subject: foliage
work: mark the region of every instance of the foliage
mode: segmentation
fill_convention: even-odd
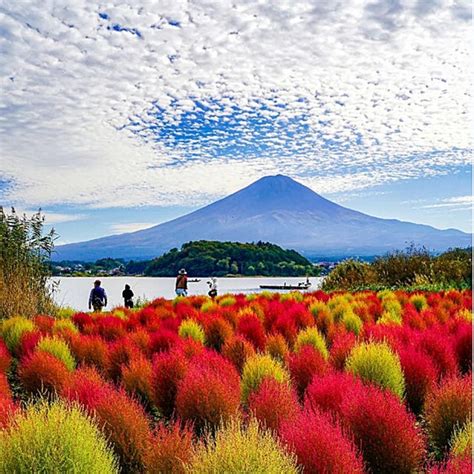
[[[0,333],[7,347],[10,352],[14,353],[20,343],[22,336],[26,333],[34,330],[35,326],[33,322],[25,318],[20,316],[16,316],[2,321],[0,323]]]
[[[251,420],[246,428],[240,421],[235,420],[222,427],[217,433],[215,438],[209,437],[206,444],[199,445],[191,463],[186,467],[186,472],[195,474],[214,473],[234,473],[251,474],[255,473],[278,474],[296,474],[298,470],[293,456],[286,453],[275,438],[267,431],[261,429],[256,421]]]
[[[38,351],[44,352],[48,353],[52,355],[63,362],[68,370],[73,371],[76,365],[68,345],[65,341],[57,337],[45,337],[40,340],[36,347]]]
[[[294,348],[297,353],[305,345],[310,345],[321,354],[324,359],[328,359],[328,352],[324,336],[320,334],[316,327],[310,327],[300,331],[297,336]]]
[[[303,467],[305,472],[324,473],[365,473],[364,464],[362,459],[349,435],[345,434],[341,426],[328,415],[321,412],[311,410],[302,412],[296,419],[283,423],[280,433],[282,439],[297,456],[298,464]]]
[[[0,434],[0,473],[30,473],[34,472],[63,473],[81,473],[85,472],[98,474],[119,473],[118,465],[104,437],[91,418],[76,406],[58,402],[49,405],[45,402],[40,402],[37,406],[30,405],[25,412],[17,415],[9,428]]]
[[[280,363],[269,355],[257,354],[247,359],[243,368],[242,377],[242,394],[243,400],[246,404],[251,393],[259,388],[260,385],[266,377],[272,378],[280,383],[289,383],[290,378],[289,375]]]
[[[389,389],[400,398],[404,398],[405,384],[404,377],[399,358],[386,343],[368,343],[362,343],[354,347],[346,361],[345,366],[346,370],[361,378],[364,381],[374,383],[385,389]]]
[[[194,340],[203,344],[205,343],[205,334],[203,329],[200,324],[195,321],[189,319],[182,322],[179,327],[178,333],[180,337],[184,338],[188,337]]]
[[[0,206],[0,319],[18,315],[29,317],[39,314],[54,311],[54,306],[48,281],[50,274],[47,262],[53,250],[55,237],[54,229],[47,234],[43,234],[44,216],[39,212],[29,217],[25,215],[19,216],[13,208],[9,215]]]
[[[424,410],[424,414],[427,424],[430,441],[433,447],[440,451],[446,450],[452,437],[455,432],[471,419],[472,415],[472,376],[468,375],[463,377],[453,377],[445,379],[428,394]]]
[[[402,251],[397,251],[376,258],[372,263],[368,263],[355,260],[347,260],[339,264],[325,279],[322,286],[325,291],[341,289],[346,290],[359,290],[364,288],[387,287],[401,287],[405,288],[412,287],[437,289],[458,288],[472,288],[472,248],[449,250],[437,256],[433,256],[424,248],[418,248],[413,245]]]
[[[151,276],[175,276],[180,268],[186,268],[189,274],[197,275],[224,276],[228,274],[275,276],[289,276],[316,275],[318,271],[308,260],[293,250],[285,250],[274,244],[260,242],[254,243],[222,242],[201,240],[184,244],[179,251],[175,248],[156,259],[151,261],[145,270],[145,274]]]

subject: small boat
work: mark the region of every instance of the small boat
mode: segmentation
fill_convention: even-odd
[[[196,283],[201,281],[201,279],[195,278],[193,279],[189,279],[187,280],[189,284],[190,283]]]
[[[275,290],[306,290],[310,288],[311,284],[310,282],[301,282],[296,285],[289,285],[285,283],[282,285],[260,285],[261,290],[262,289]]]

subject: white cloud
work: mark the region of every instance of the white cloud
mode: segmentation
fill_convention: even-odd
[[[446,210],[452,211],[459,210],[471,210],[474,203],[474,197],[470,195],[465,196],[456,196],[439,200],[438,202],[421,206],[420,208],[425,209],[440,209],[447,208]]]
[[[83,220],[87,218],[87,216],[83,214],[71,214],[48,211],[41,210],[41,214],[45,219],[45,224],[50,225],[54,225],[60,223],[72,222],[77,221]],[[27,209],[15,207],[15,212],[19,215],[25,214],[30,217],[38,212],[38,209]],[[9,215],[10,209],[6,208],[5,210]]]
[[[8,201],[25,207],[68,203],[96,207],[152,205],[196,205],[233,191],[262,175],[284,172],[324,193],[361,189],[402,179],[449,173],[455,166],[469,165],[472,136],[469,127],[469,4],[449,0],[426,2],[403,0],[311,2],[298,0],[280,2],[226,1],[144,0],[138,3],[113,0],[104,4],[85,0],[40,3],[30,0],[3,0],[0,16],[2,91],[0,102],[0,177],[11,182],[3,197]]]
[[[136,223],[129,223],[115,224],[111,226],[111,234],[118,234],[129,233],[145,229],[153,226],[157,224],[155,221],[154,223],[148,222],[147,223],[141,222]]]

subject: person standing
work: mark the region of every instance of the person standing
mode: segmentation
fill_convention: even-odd
[[[134,293],[133,292],[128,284],[126,284],[124,289],[122,293],[122,296],[124,300],[124,304],[125,308],[133,308],[134,305],[133,300]]]
[[[217,280],[215,277],[211,277],[209,281],[207,282],[209,286],[209,290],[208,294],[213,300],[217,295]]]
[[[89,309],[93,308],[95,312],[101,312],[103,307],[107,306],[107,296],[104,288],[101,287],[101,281],[97,279],[94,283],[94,287],[90,293],[88,305]]]
[[[176,279],[175,291],[177,296],[187,296],[187,274],[186,270],[183,268],[179,270],[178,275]]]

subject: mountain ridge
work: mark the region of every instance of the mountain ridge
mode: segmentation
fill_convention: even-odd
[[[110,236],[58,247],[53,260],[71,259],[90,260],[105,257],[136,259],[155,257],[174,247],[193,240],[209,240],[250,242],[263,241],[272,242],[285,248],[292,248],[306,255],[374,255],[405,247],[413,242],[436,251],[450,247],[470,245],[471,236],[456,229],[441,230],[424,224],[417,224],[396,219],[385,219],[371,216],[339,205],[321,196],[306,186],[284,175],[263,177],[246,187],[232,194],[185,215],[155,226],[134,232]]]

